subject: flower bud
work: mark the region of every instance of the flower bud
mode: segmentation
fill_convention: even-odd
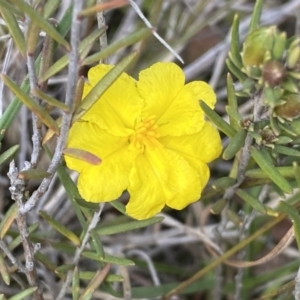
[[[269,144],[267,143],[272,143],[277,140],[277,137],[273,130],[270,128],[267,127],[265,128],[260,132],[262,139],[265,142],[263,143]]]
[[[287,53],[287,65],[289,69],[294,69],[296,66],[300,57],[300,49],[299,44],[299,40],[298,38],[293,41],[293,42],[290,46]]]
[[[279,106],[274,109],[274,112],[280,117],[288,119],[292,119],[296,118],[300,116],[300,95],[296,94],[291,94],[284,96],[282,99],[286,101],[283,105]]]
[[[247,37],[244,43],[243,48],[243,52],[242,57],[243,63],[246,67],[257,66],[262,65],[266,51],[271,51],[274,44],[275,38],[278,32],[275,26],[270,27],[265,27],[259,28],[250,33]]]
[[[262,76],[265,82],[266,82],[272,87],[276,86],[281,84],[285,78],[286,74],[285,68],[283,64],[277,61],[268,61],[263,65],[262,72]]]

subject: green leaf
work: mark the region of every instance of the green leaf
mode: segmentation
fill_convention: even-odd
[[[261,169],[266,173],[269,177],[283,192],[288,193],[292,193],[292,188],[289,183],[278,171],[269,161],[265,156],[261,150],[255,148],[255,147],[251,146],[250,149],[252,156]]]
[[[55,271],[57,267],[49,258],[48,256],[43,254],[39,251],[35,253],[35,258],[41,263],[49,270],[53,272],[55,272]],[[60,276],[60,274],[56,274],[61,278],[65,277],[64,276]]]
[[[58,60],[50,66],[48,70],[47,69],[43,75],[39,78],[39,83],[40,83],[45,81],[54,75],[59,72],[68,65],[69,61],[69,55],[64,55]],[[80,42],[79,47],[79,53],[80,55],[84,52],[91,48],[93,44],[105,31],[105,29],[101,28],[98,29],[94,31],[82,41]]]
[[[297,184],[298,188],[300,188],[300,170],[299,166],[297,162],[293,162],[294,177],[295,177]]]
[[[136,51],[123,59],[114,67],[106,74],[104,76],[93,88],[88,94],[81,102],[78,107],[74,115],[74,121],[78,120],[82,114],[84,114],[87,110],[91,108],[94,103],[99,100],[99,99],[104,93],[117,79],[125,70],[130,64],[134,59],[136,55]]]
[[[227,160],[232,159],[243,146],[244,145],[247,134],[247,131],[243,129],[240,129],[230,141],[228,145],[224,151],[222,156],[224,160]]]
[[[228,68],[231,73],[242,83],[247,79],[247,75],[246,75],[237,67],[236,66],[232,61],[231,59],[226,59],[226,61],[225,61]]]
[[[18,234],[16,238],[9,244],[8,248],[11,252],[13,250],[20,245],[22,241],[20,235]],[[39,223],[37,222],[29,226],[28,231],[29,235],[34,232],[34,231],[38,229],[39,225]]]
[[[0,239],[2,240],[13,222],[14,222],[16,216],[18,212],[18,207],[16,203],[13,203],[5,214],[1,221],[0,226]]]
[[[235,14],[232,25],[231,34],[231,52],[232,56],[231,58],[234,63],[238,68],[242,68],[243,66],[241,57],[240,52],[240,48],[239,29],[239,16],[236,14]]]
[[[69,271],[74,269],[74,265],[70,264],[63,264],[65,265],[61,265],[55,269],[55,273],[67,273]]]
[[[9,0],[12,2],[17,6],[19,7],[19,9],[29,16],[32,21],[36,22],[38,26],[42,29],[57,42],[62,45],[69,51],[70,51],[70,45],[56,29],[36,11],[28,4],[25,1],[21,0]]]
[[[253,170],[248,170],[245,172],[245,176],[249,178],[257,178],[255,179],[269,178],[269,177],[266,172],[265,172],[261,169],[251,169]],[[285,178],[294,178],[293,167],[288,166],[286,167],[273,167]]]
[[[72,299],[74,300],[78,300],[79,298],[80,288],[80,284],[79,280],[80,276],[78,269],[78,267],[76,266],[73,273],[72,286]]]
[[[231,138],[236,134],[236,130],[234,129],[227,123],[213,110],[204,102],[202,101],[200,101],[200,105],[206,115],[218,128],[221,131],[229,137]]]
[[[18,145],[14,145],[16,146],[13,146],[4,152],[0,155],[0,165],[4,164],[6,162],[12,158],[16,153],[19,150],[20,146]]]
[[[227,113],[229,114],[229,118],[230,124],[235,130],[239,130],[240,128],[240,121],[242,121],[242,118],[238,112],[237,98],[235,94],[235,90],[232,78],[229,72],[227,75],[227,85],[226,83],[227,91],[228,107],[226,107]]]
[[[233,185],[237,182],[236,181],[234,178],[228,177],[221,177],[213,182],[212,187],[217,190],[220,189],[224,190]]]
[[[64,167],[60,165],[57,170],[57,173],[60,180],[65,189],[66,192],[70,200],[75,213],[82,227],[82,228],[86,229],[87,225],[83,214],[77,204],[76,199],[81,199],[81,197],[75,184],[68,173],[66,171]]]
[[[125,205],[118,200],[115,200],[108,203],[111,205],[120,212],[125,215],[126,215],[126,210]]]
[[[275,151],[275,152],[289,156],[291,156],[300,157],[300,151],[286,146],[276,145],[278,144],[274,145],[273,151]]]
[[[98,255],[103,258],[105,255],[104,249],[100,238],[98,233],[97,232],[95,228],[90,231],[91,236],[91,240]]]
[[[15,17],[10,10],[7,9],[2,6],[2,1],[0,2],[1,8],[1,13],[4,20],[6,24],[13,39],[15,44],[22,55],[24,57],[26,57],[26,48],[25,39],[23,34],[17,22]]]
[[[211,206],[210,211],[211,213],[217,215],[221,213],[226,206],[227,202],[226,200],[222,198],[217,201]]]
[[[83,271],[79,273],[79,278],[83,280],[87,280],[89,281],[95,276],[95,272],[85,271]],[[106,278],[105,279],[106,282],[121,282],[123,281],[123,277],[119,275],[115,274],[108,274]]]
[[[10,12],[19,16],[20,17],[24,17],[24,14],[14,6],[10,4],[5,0],[0,0],[0,7],[3,8],[4,8]]]
[[[46,1],[46,2],[44,6],[44,10],[43,17],[46,19],[48,19],[57,9],[60,5],[61,4],[61,0],[53,0],[49,1]]]
[[[19,293],[7,299],[10,300],[22,300],[31,295],[39,288],[36,287],[33,287],[26,289]]]
[[[254,197],[248,193],[243,190],[239,189],[237,189],[236,192],[237,195],[244,201],[248,204],[254,209],[262,214],[266,214],[267,210],[265,206],[255,197]]]
[[[298,249],[300,249],[300,218],[297,209],[288,203],[284,201],[280,201],[280,203],[278,209],[280,211],[288,215],[291,219],[293,223],[294,231],[297,243]]]
[[[138,31],[131,34],[111,44],[107,47],[99,52],[92,55],[86,58],[81,64],[83,66],[88,64],[92,64],[101,60],[116,52],[118,50],[124,47],[126,47],[134,44],[150,36],[152,32],[151,29],[147,28],[143,28]]]
[[[114,256],[110,255],[106,253],[105,256],[106,257],[101,258],[97,253],[89,251],[83,251],[82,254],[83,257],[85,257],[89,258],[93,260],[109,263],[113,264],[126,266],[130,266],[134,265],[134,262],[131,260]]]
[[[38,23],[34,22],[32,19],[29,21],[26,37],[26,46],[27,54],[30,56],[34,56],[34,54],[37,48],[37,44],[39,39],[40,27],[36,24]],[[40,11],[41,8],[39,7],[36,9]]]
[[[62,109],[64,112],[68,112],[70,111],[70,107],[54,98],[45,93],[38,89],[34,89],[33,91],[32,89],[32,94],[39,98],[43,100],[52,106]]]
[[[104,280],[108,273],[110,269],[110,265],[108,264],[101,268],[103,269],[97,271],[92,279],[86,288],[83,292],[80,298],[80,300],[89,300],[91,299],[93,294],[95,291]]]
[[[49,114],[46,110],[39,105],[24,92],[18,85],[13,82],[10,78],[3,74],[1,74],[1,77],[4,82],[19,99],[35,114],[39,117],[39,119],[58,135],[59,133],[59,128],[57,124]]]
[[[259,27],[261,14],[263,6],[263,0],[256,0],[256,1],[252,14],[249,30],[249,33],[253,32],[253,31]]]
[[[19,111],[22,106],[22,103],[16,96],[6,109],[0,119],[0,141],[2,141],[3,137],[4,137],[7,130],[8,129],[15,118]],[[68,9],[60,22],[57,27],[57,31],[63,36],[65,36],[69,30],[71,25],[72,11],[71,9]],[[28,76],[26,76],[21,85],[21,89],[26,93],[29,93],[30,88],[29,83]],[[36,66],[36,70],[38,71],[40,66],[41,55],[37,58],[35,66]],[[57,48],[57,45],[55,45],[54,48]]]
[[[30,169],[28,170],[20,171],[18,177],[22,179],[28,180],[35,179],[41,179],[49,177],[51,174],[43,170],[39,169]]]
[[[80,246],[81,243],[79,238],[71,231],[61,224],[52,218],[46,213],[40,210],[39,213],[43,218],[44,219],[56,230],[70,240],[77,246]]]
[[[2,277],[2,278],[6,285],[10,285],[10,276],[6,266],[5,261],[0,251],[0,273]]]
[[[98,235],[99,234],[103,236],[104,235],[110,235],[119,233],[138,229],[150,226],[151,225],[161,222],[164,218],[165,217],[152,217],[152,218],[145,220],[139,221],[135,221],[127,222],[115,225],[109,226],[102,228],[97,228]]]
[[[90,152],[80,149],[70,148],[66,148],[67,149],[64,149],[63,153],[68,156],[74,158],[88,163],[92,165],[97,165],[101,164],[101,159],[97,156],[93,154]]]

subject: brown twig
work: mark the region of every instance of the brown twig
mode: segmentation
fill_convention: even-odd
[[[32,242],[31,242],[27,228],[27,222],[26,215],[21,214],[18,212],[16,219],[23,247],[25,260],[26,264],[26,274],[29,285],[33,287],[38,287],[34,294],[34,300],[43,300],[42,290],[38,279],[34,259],[34,254]],[[19,209],[23,206],[25,186],[25,180],[18,178],[18,170],[15,166],[14,160],[10,164],[8,175],[11,183],[10,189],[12,199],[16,201]],[[31,168],[31,163],[26,163],[24,170],[27,170]]]

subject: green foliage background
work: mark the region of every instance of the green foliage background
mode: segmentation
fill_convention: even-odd
[[[214,1],[172,0],[102,1],[42,1],[0,0],[0,55],[1,59],[0,106],[1,175],[0,184],[0,299],[212,299],[246,300],[251,299],[299,299],[300,291],[296,278],[299,267],[300,223],[298,210],[300,191],[299,147],[300,135],[300,89],[299,1]],[[211,165],[211,179],[202,196],[202,200],[179,212],[165,209],[162,215],[143,221],[130,220],[125,214],[124,205],[129,197],[126,193],[119,199],[104,206],[88,203],[81,199],[76,186],[76,174],[68,171],[61,160],[68,129],[75,109],[75,119],[93,104],[92,97],[79,105],[83,78],[90,67],[100,62],[116,64],[109,76],[103,78],[101,87],[92,91],[98,98],[124,70],[134,76],[142,69],[158,61],[174,61],[183,68],[187,81],[202,80],[209,82],[216,92],[218,101],[215,111],[200,103],[208,118],[219,128],[223,139],[224,151],[221,157]],[[151,31],[140,18],[133,4],[136,3],[152,27]],[[104,15],[93,6],[110,4]],[[155,33],[159,34],[163,41],[159,41]],[[185,63],[176,58],[178,53]]]

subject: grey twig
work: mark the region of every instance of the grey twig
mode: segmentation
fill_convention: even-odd
[[[100,217],[104,207],[104,203],[101,203],[97,212],[95,212],[87,230],[83,239],[80,247],[76,249],[76,251],[73,260],[73,265],[75,266],[78,264],[80,257],[81,254],[85,248],[90,238],[91,233],[90,233],[92,229],[94,229],[98,223],[100,219]],[[56,300],[60,300],[64,299],[64,296],[72,280],[73,271],[71,270],[67,273],[67,277],[56,299]]]
[[[128,0],[130,4],[148,28],[152,29],[152,33],[160,43],[168,49],[180,62],[184,63],[183,59],[181,58],[169,44],[155,31],[151,24],[148,20],[144,15],[135,1],[131,0]]]
[[[24,255],[26,263],[26,274],[29,285],[33,287],[37,286],[38,288],[34,295],[34,299],[39,300],[43,300],[42,291],[39,282],[34,262],[34,253],[32,244],[29,235],[27,228],[27,224],[26,215],[18,213],[16,220],[19,231],[21,240],[24,251]],[[18,177],[19,172],[15,165],[14,160],[10,164],[8,175],[11,185],[9,189],[11,193],[11,198],[16,201],[17,205],[19,209],[22,207],[24,199],[25,184],[24,180]],[[31,163],[26,163],[24,170],[27,170],[31,168]]]
[[[33,192],[32,196],[29,199],[20,209],[20,214],[25,214],[33,208],[41,197],[47,190],[51,182],[53,176],[61,160],[63,152],[67,139],[72,118],[72,112],[71,110],[68,112],[63,112],[60,134],[56,146],[53,157],[47,171],[51,175],[43,180],[37,190]],[[79,56],[78,47],[80,39],[80,28],[81,20],[77,17],[79,13],[82,8],[83,0],[78,0],[74,2],[72,21],[71,28],[71,36],[70,41],[71,47],[71,51],[69,59],[68,82],[66,90],[65,102],[71,109],[75,97],[75,91],[78,78],[79,64]]]
[[[102,28],[106,26],[106,23],[104,11],[101,11],[97,13],[97,17],[98,25],[99,28]],[[105,30],[104,34],[101,35],[99,41],[100,39],[100,51],[101,51],[107,47],[107,35]],[[102,63],[106,63],[106,65],[109,61],[109,58],[106,58],[99,62]],[[102,0],[98,0],[96,1],[100,4],[104,2]]]
[[[7,52],[6,50],[5,58],[3,63],[2,74],[6,74],[6,73],[10,59],[12,51],[12,47],[13,43],[11,37],[8,41],[7,46]],[[0,84],[0,117],[2,116],[3,110],[3,93],[4,83],[1,79]]]
[[[3,240],[0,240],[0,247],[6,255],[13,265],[17,265],[19,271],[23,273],[26,273],[27,271],[27,269],[16,259],[8,248],[6,244]]]
[[[234,194],[236,189],[242,184],[245,178],[245,174],[246,168],[251,157],[251,154],[249,148],[253,142],[253,138],[248,134],[247,135],[241,155],[238,167],[237,176],[237,182],[232,186],[227,189],[226,190],[223,197],[227,201],[227,205],[223,211],[222,211],[220,224],[215,228],[215,233],[216,239],[218,244],[221,244],[221,236],[220,232],[222,232],[226,226],[227,222],[227,217],[226,212],[229,206],[229,204]],[[254,101],[253,116],[253,121],[254,123],[260,120],[262,108],[262,95],[260,91],[259,93],[255,94],[252,101]],[[222,286],[223,278],[221,274],[222,267],[218,266],[216,269],[216,282],[214,290],[214,299],[216,300],[221,299],[222,295]]]
[[[32,137],[33,147],[31,157],[31,162],[32,168],[35,168],[40,154],[41,148],[41,130],[39,127],[39,121],[37,116],[33,113],[32,114],[32,119],[33,133]],[[36,78],[35,63],[34,56],[27,54],[27,63],[29,80],[30,84],[30,88],[31,92],[35,89],[36,89],[37,77]],[[33,98],[37,103],[38,101],[34,95]]]
[[[248,232],[248,230],[253,220],[257,214],[257,211],[253,210],[250,215],[247,216],[244,221],[242,226],[241,226],[239,234],[239,242],[240,242],[247,236]],[[241,293],[243,285],[242,282],[245,268],[239,268],[235,277],[235,283],[236,281],[235,287],[234,300],[238,300],[241,299]],[[269,185],[265,185],[262,189],[258,198],[259,201],[262,202],[264,201],[268,194],[269,189]],[[238,253],[237,258],[240,261],[244,259],[246,252],[244,249]]]

